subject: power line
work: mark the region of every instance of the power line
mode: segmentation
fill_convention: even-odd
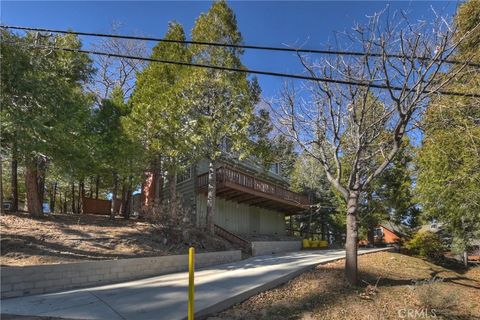
[[[353,81],[333,79],[308,76],[297,74],[292,74],[240,68],[227,67],[201,64],[186,62],[159,59],[112,53],[90,50],[51,46],[35,44],[23,44],[15,42],[8,42],[11,44],[21,44],[19,45],[35,48],[40,48],[52,50],[90,54],[111,57],[144,61],[176,65],[188,66],[193,67],[210,69],[243,73],[248,74],[255,74],[297,79],[339,84],[382,89],[388,89],[396,91],[409,91],[413,89],[409,88],[380,84],[376,84],[366,81]],[[480,98],[480,94],[438,90],[438,91],[425,90],[422,92],[426,94],[435,93],[445,95]]]
[[[429,57],[419,56],[410,56],[397,54],[370,53],[355,51],[347,51],[329,50],[311,49],[276,47],[269,46],[249,45],[230,44],[211,42],[166,39],[154,37],[142,37],[138,36],[97,33],[74,31],[54,29],[28,27],[18,26],[0,25],[0,28],[9,29],[29,31],[46,32],[77,35],[82,36],[88,36],[135,40],[150,41],[198,45],[247,49],[259,50],[278,51],[300,53],[308,53],[328,55],[370,56],[373,57],[402,58],[408,58],[423,61],[432,61],[450,64],[461,65],[465,65],[475,67],[480,67],[480,63],[476,63],[446,59],[433,59]]]

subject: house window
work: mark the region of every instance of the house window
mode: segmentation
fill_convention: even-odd
[[[273,163],[270,167],[269,171],[276,174],[280,174],[280,164],[278,163]]]
[[[374,229],[374,236],[378,237],[382,237],[383,235],[383,229],[381,228],[378,228]]]
[[[185,169],[185,170],[180,173],[177,174],[177,184],[184,182],[191,179],[192,177],[192,167],[190,166]]]

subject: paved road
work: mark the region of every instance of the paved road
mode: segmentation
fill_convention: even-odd
[[[130,319],[134,320],[151,319],[185,319],[187,311],[187,294],[188,274],[184,272],[115,284],[55,293],[1,300],[1,314],[48,316],[77,319]],[[259,292],[275,287],[311,267],[317,264],[343,258],[345,254],[344,250],[324,250],[322,251],[306,251],[283,254],[253,257],[242,261],[207,268],[197,271],[195,275],[195,303],[196,317],[220,311]],[[385,249],[369,249],[358,252],[362,254],[378,251]]]

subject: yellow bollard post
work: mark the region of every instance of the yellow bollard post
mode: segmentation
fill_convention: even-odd
[[[194,318],[194,258],[195,250],[192,246],[189,249],[189,280],[188,301],[188,320],[193,320]]]

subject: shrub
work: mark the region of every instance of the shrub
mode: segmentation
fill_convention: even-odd
[[[427,309],[425,310],[443,311],[447,310],[457,305],[459,297],[456,293],[443,290],[440,283],[432,282],[417,286],[414,289],[416,296],[421,307]]]
[[[426,258],[434,260],[439,260],[442,258],[445,251],[445,247],[442,242],[441,238],[435,233],[427,231],[420,231],[415,234],[412,239],[406,242],[405,247],[411,254],[417,255]]]

